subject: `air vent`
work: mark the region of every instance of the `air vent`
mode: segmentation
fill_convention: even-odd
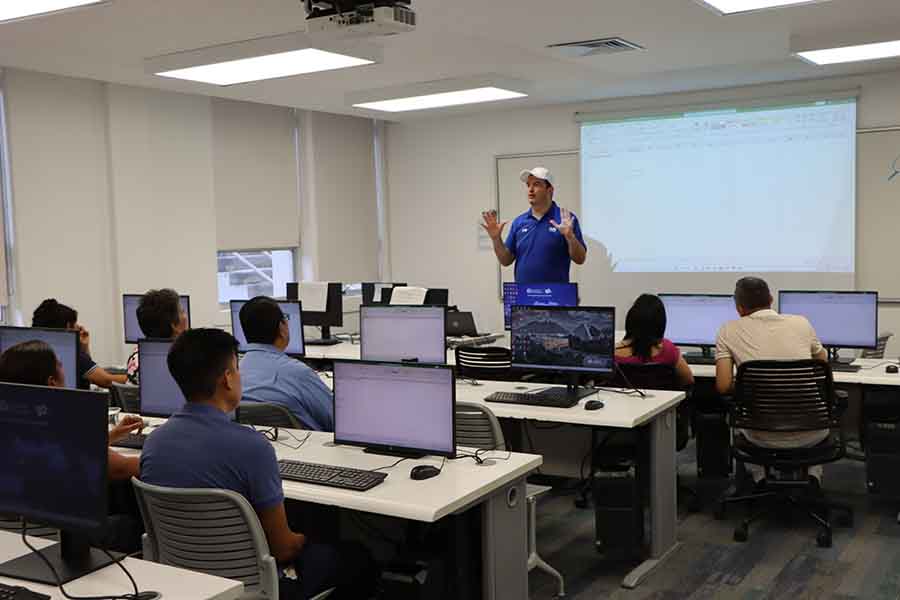
[[[549,45],[547,48],[557,50],[567,55],[579,57],[615,54],[639,50],[645,50],[643,46],[629,41],[619,37],[604,38],[589,40],[556,44]]]

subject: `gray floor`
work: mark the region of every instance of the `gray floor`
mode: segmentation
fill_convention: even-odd
[[[538,509],[538,545],[540,554],[566,577],[567,598],[582,600],[603,598],[661,600],[731,598],[753,600],[767,598],[900,599],[900,525],[895,521],[900,504],[878,500],[865,494],[865,468],[861,462],[842,461],[825,467],[825,490],[830,498],[852,504],[856,510],[853,528],[835,529],[832,549],[818,549],[815,540],[816,529],[802,520],[791,525],[776,519],[763,521],[751,528],[749,542],[732,542],[733,530],[744,511],[735,508],[722,522],[713,519],[711,501],[722,488],[722,483],[704,482],[700,490],[706,501],[702,513],[688,514],[683,506],[679,506],[679,539],[682,545],[676,554],[636,590],[621,589],[620,582],[633,565],[603,562],[593,549],[594,527],[592,510],[574,508],[572,495],[557,494],[543,498]],[[554,598],[556,588],[552,579],[536,570],[530,576],[531,600]],[[697,485],[695,464],[688,451],[679,469],[686,484]]]

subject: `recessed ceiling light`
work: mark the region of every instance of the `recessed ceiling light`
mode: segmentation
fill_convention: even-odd
[[[528,94],[495,87],[481,87],[454,91],[393,99],[364,103],[354,104],[353,107],[389,112],[402,112],[497,101],[526,97]]]
[[[900,56],[900,40],[841,47],[826,49],[797,52],[797,56],[817,65],[825,65],[864,61],[876,60]]]
[[[827,0],[695,0],[700,3],[707,6],[720,13],[725,15],[798,5],[829,1]]]
[[[96,4],[100,4],[108,2],[110,0],[2,0],[0,3],[0,22],[13,20],[80,7]]]

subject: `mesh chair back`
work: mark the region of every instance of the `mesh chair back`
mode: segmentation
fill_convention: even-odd
[[[732,426],[737,428],[777,432],[798,432],[828,429],[835,425],[833,380],[831,370],[827,362],[815,360],[797,360],[793,361],[751,361],[744,363],[738,368],[732,412]]]
[[[237,410],[237,422],[244,424],[265,427],[276,427],[292,429],[309,429],[309,427],[298,418],[287,408],[279,404],[242,401]]]
[[[878,335],[876,347],[875,349],[864,349],[861,354],[861,358],[882,359],[884,358],[886,347],[890,339],[894,334],[890,332],[884,332]]]
[[[146,530],[144,549],[145,559],[164,564],[240,581],[244,584],[248,596],[278,600],[278,571],[256,513],[244,497],[232,491],[213,489],[177,489],[150,485],[133,478],[132,481]]]
[[[511,350],[502,347],[490,346],[460,346],[455,349],[456,372],[458,377],[464,378],[498,380],[504,380],[509,379],[512,362]]]
[[[478,404],[462,402],[457,402],[455,408],[456,430],[456,443],[461,446],[489,450],[497,449],[501,450],[505,449],[505,441],[499,422],[493,413],[488,407]]]
[[[629,387],[629,383],[634,386],[641,389],[651,389],[675,391],[684,391],[684,386],[679,384],[674,367],[658,363],[632,364],[616,364],[617,368],[612,380],[613,384],[620,387]]]
[[[112,382],[111,392],[114,396],[116,405],[120,406],[125,413],[140,414],[140,390],[139,386]]]

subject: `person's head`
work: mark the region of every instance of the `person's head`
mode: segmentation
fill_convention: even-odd
[[[626,316],[625,326],[626,330],[625,338],[630,342],[633,354],[645,361],[649,361],[652,356],[652,349],[661,342],[664,336],[667,322],[665,307],[658,296],[650,294],[642,294],[635,301]]]
[[[290,339],[288,322],[280,307],[276,301],[268,297],[258,296],[246,302],[240,311],[240,323],[248,343],[253,343],[274,345],[282,350],[288,346]]]
[[[174,341],[167,357],[167,363],[171,374],[188,402],[208,403],[213,404],[226,412],[234,410],[240,402],[242,390],[237,358],[238,342],[232,335],[219,329],[202,328],[187,330]]]
[[[532,169],[520,172],[520,180],[526,185],[529,202],[532,207],[548,207],[552,201],[554,189],[552,175],[549,170],[543,167],[536,167]]]
[[[149,290],[141,298],[136,312],[139,326],[147,338],[174,339],[187,329],[187,315],[181,305],[179,295],[174,289]]]
[[[65,375],[62,365],[49,345],[42,341],[35,340],[17,344],[7,349],[0,357],[0,381],[8,383],[36,385],[52,387],[65,387]]]
[[[58,329],[73,329],[77,328],[78,314],[74,309],[51,298],[43,301],[33,312],[32,327],[38,327]]]
[[[771,308],[773,301],[768,285],[763,279],[755,277],[745,277],[738,280],[735,287],[734,298],[737,311],[741,317],[746,316],[758,311]]]

